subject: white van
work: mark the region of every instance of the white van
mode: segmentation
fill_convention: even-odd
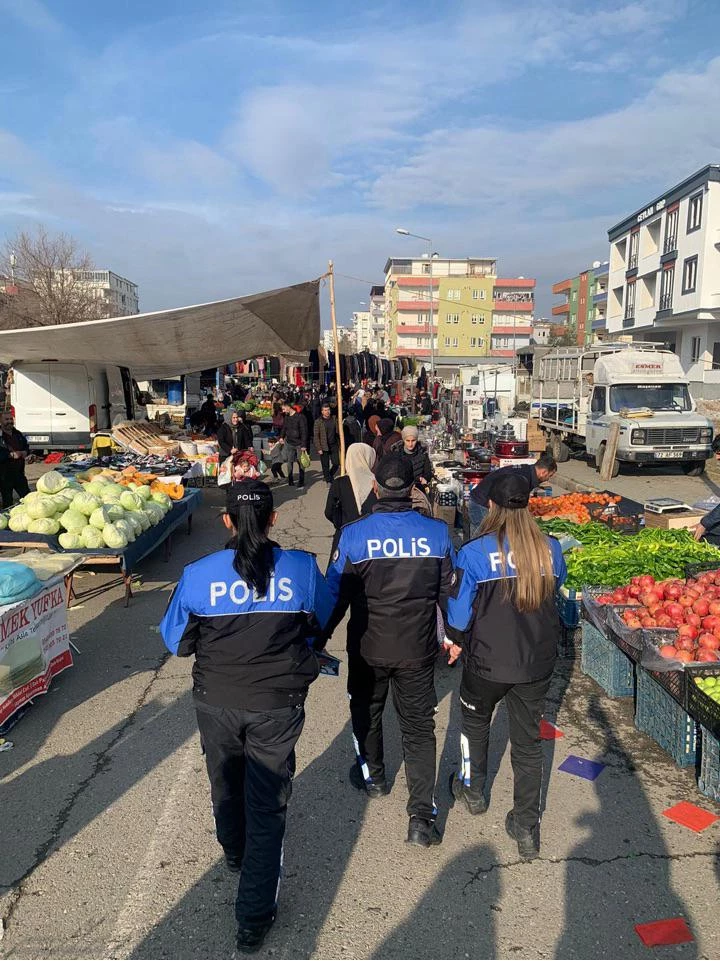
[[[10,397],[17,428],[26,435],[30,449],[73,450],[89,450],[95,434],[106,431],[119,422],[144,417],[145,412],[140,405],[142,398],[128,368],[114,366],[47,361],[39,363],[15,363],[10,372]]]

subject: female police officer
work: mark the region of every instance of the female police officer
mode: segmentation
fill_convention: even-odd
[[[304,725],[304,702],[309,685],[318,676],[318,664],[311,648],[327,622],[332,606],[331,596],[313,555],[300,550],[283,550],[267,536],[276,518],[271,490],[260,481],[250,480],[229,486],[224,521],[232,536],[229,549],[214,553],[186,567],[162,621],[161,632],[167,648],[179,656],[194,656],[193,691],[198,723],[210,781],[217,836],[231,871],[241,871],[236,901],[237,947],[251,951],[259,948],[274,921],[287,807],[295,763],[294,749]]]

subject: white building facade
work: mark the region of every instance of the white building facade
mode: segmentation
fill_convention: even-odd
[[[352,328],[355,344],[358,351],[367,350],[373,351],[373,336],[371,314],[369,310],[367,311],[354,311],[352,317]]]
[[[139,313],[139,302],[137,285],[107,269],[76,271],[76,279],[90,290],[95,298],[103,302],[103,317],[118,317]]]
[[[607,298],[607,336],[630,335],[633,339],[666,343],[678,355],[691,383],[695,397],[720,398],[720,165],[708,165],[609,229],[610,263]]]

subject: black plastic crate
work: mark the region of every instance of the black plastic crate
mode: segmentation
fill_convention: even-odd
[[[715,561],[690,564],[686,565],[684,571],[685,577],[686,579],[691,578],[695,579],[700,574],[709,571],[718,571],[720,574],[720,562]]]
[[[561,624],[560,634],[558,638],[557,651],[558,657],[563,658],[576,659],[581,657],[582,641],[582,627],[579,625],[575,627],[568,627]]]
[[[708,730],[711,736],[715,738],[720,738],[720,703],[716,702],[696,685],[695,679],[699,677],[715,677],[720,679],[720,662],[716,665],[710,664],[699,666],[689,666],[686,670],[686,710],[698,723]]]
[[[698,788],[701,793],[717,802],[720,802],[720,743],[717,738],[712,735],[710,731],[700,726],[700,767],[698,775]]]
[[[610,626],[607,630],[607,637],[616,647],[635,663],[639,663],[641,651],[635,645],[631,643],[611,628]]]
[[[610,608],[607,615],[606,629],[608,638],[614,644],[635,663],[640,662],[643,645],[643,633],[642,629],[633,630],[628,627],[619,615],[618,611],[626,608]]]

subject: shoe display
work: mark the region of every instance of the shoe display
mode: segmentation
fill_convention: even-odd
[[[275,919],[274,915],[270,921],[262,925],[240,926],[237,931],[236,942],[237,948],[244,953],[254,953],[260,950],[268,933],[271,929]]]
[[[507,834],[517,842],[518,850],[520,857],[524,860],[531,860],[538,857],[540,852],[539,829],[539,823],[532,829],[525,829],[515,824],[513,812],[511,811],[507,813],[505,826]]]
[[[416,815],[412,815],[409,820],[407,843],[427,848],[433,845],[439,845],[442,840],[433,820],[423,818]]]
[[[354,764],[351,768],[349,774],[349,778],[352,786],[361,791],[365,792],[370,799],[375,799],[386,796],[390,793],[390,788],[385,780],[374,780],[370,782],[366,782],[358,765]]]
[[[469,786],[465,785],[462,779],[453,774],[450,779],[450,791],[454,799],[459,802],[464,802],[470,814],[474,816],[486,813],[488,809],[488,802],[482,793],[472,792]]]

